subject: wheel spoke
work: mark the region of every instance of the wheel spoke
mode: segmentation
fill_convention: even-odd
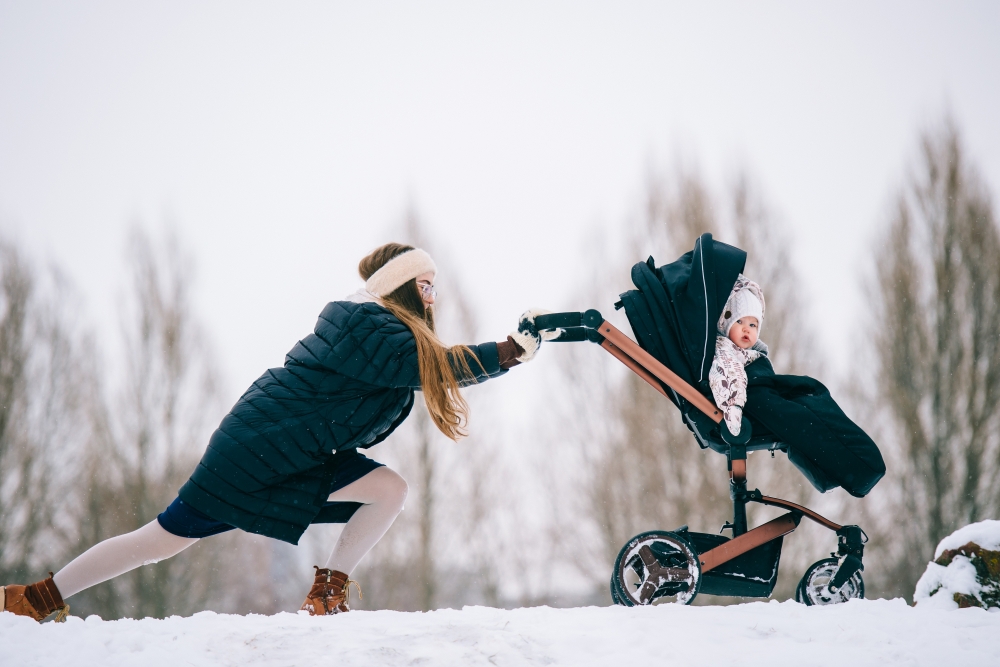
[[[648,545],[645,545],[639,549],[639,555],[645,566],[647,571],[647,580],[659,579],[659,583],[687,581],[691,578],[690,573],[687,568],[673,567],[664,567],[659,562]]]
[[[643,585],[639,593],[638,599],[641,605],[647,605],[652,602],[652,598],[658,587],[651,581],[647,580]]]
[[[661,567],[659,563],[648,544],[642,546],[639,550],[638,554],[643,563],[648,571],[652,571]]]
[[[663,568],[660,568],[657,573],[660,577],[661,583],[672,582],[688,582],[692,579],[691,574],[687,568],[667,567]]]

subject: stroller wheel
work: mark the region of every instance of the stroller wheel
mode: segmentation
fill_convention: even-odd
[[[696,553],[685,539],[674,533],[663,531],[651,531],[635,536],[621,549],[616,560],[612,577],[612,597],[616,604],[635,606],[666,602],[690,604],[696,596],[700,586],[701,574],[700,562]]]
[[[860,572],[855,573],[836,593],[832,593],[827,587],[839,568],[839,561],[835,558],[828,558],[818,561],[809,567],[797,586],[795,600],[808,606],[838,604],[846,602],[851,599],[864,599],[864,583]]]

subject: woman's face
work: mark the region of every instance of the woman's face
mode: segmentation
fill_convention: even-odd
[[[416,277],[416,283],[425,307],[425,309],[435,303],[435,294],[433,282],[436,275],[432,272],[426,272]]]

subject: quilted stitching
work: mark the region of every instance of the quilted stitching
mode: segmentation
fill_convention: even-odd
[[[295,543],[320,510],[333,475],[327,465],[338,450],[370,447],[382,441],[405,419],[412,407],[414,390],[419,389],[419,371],[415,341],[410,330],[386,310],[375,303],[331,302],[320,313],[314,332],[297,343],[286,356],[284,367],[266,370],[247,390],[223,420],[191,478],[179,492],[182,500],[201,512],[242,529]],[[471,364],[479,382],[504,373],[499,367],[495,343],[469,346],[487,372],[482,374],[478,364]]]

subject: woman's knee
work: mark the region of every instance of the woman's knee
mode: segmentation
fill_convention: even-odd
[[[133,533],[137,539],[135,543],[142,546],[140,548],[156,554],[154,562],[174,556],[197,542],[199,538],[191,538],[178,535],[164,529],[156,518]]]
[[[381,500],[388,505],[395,505],[401,510],[408,493],[408,485],[404,478],[390,468],[384,466],[375,471],[380,475],[378,480],[380,489]]]

